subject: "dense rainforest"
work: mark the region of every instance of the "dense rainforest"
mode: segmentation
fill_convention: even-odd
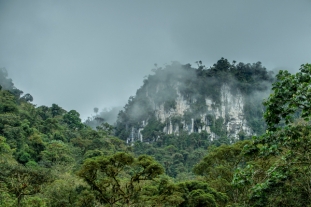
[[[132,142],[134,151],[136,155],[144,154],[151,155],[164,166],[167,175],[181,181],[187,177],[194,177],[193,168],[206,154],[206,149],[210,147],[233,143],[239,140],[250,139],[252,135],[260,135],[264,133],[266,126],[263,116],[264,107],[262,103],[263,99],[268,97],[274,77],[272,72],[267,70],[260,62],[249,64],[234,61],[230,63],[226,58],[222,58],[210,67],[204,66],[201,61],[197,61],[197,69],[189,64],[183,65],[177,62],[173,62],[163,68],[155,66],[153,74],[146,77],[143,84],[137,91],[136,96],[130,98],[128,102],[118,116],[115,131],[116,136],[128,142]],[[223,89],[224,84],[229,89],[226,93],[241,97],[240,100],[228,99],[222,100],[225,95]],[[244,120],[247,124],[232,128],[228,130],[230,122],[238,119]],[[230,130],[238,136],[230,137]],[[250,129],[253,133],[248,133],[243,128]],[[171,132],[166,131],[173,124]],[[237,107],[241,108],[241,112],[237,113]],[[133,142],[135,136],[140,138]],[[216,115],[221,113],[223,109],[223,116]],[[212,103],[208,107],[207,100]],[[239,102],[230,106],[234,101]],[[208,128],[207,131],[201,128]],[[237,125],[236,121],[232,122]]]
[[[238,140],[229,140],[225,135],[211,141],[207,132],[199,132],[161,135],[161,141],[126,143],[127,133],[120,120],[115,127],[104,122],[93,128],[81,122],[79,113],[74,110],[67,111],[56,104],[49,106],[37,106],[31,103],[34,98],[29,94],[23,95],[22,91],[16,88],[3,67],[0,71],[0,207],[15,206],[134,206],[160,206],[193,207],[216,206],[310,206],[311,200],[311,145],[311,125],[309,119],[311,115],[311,64],[301,65],[300,72],[291,75],[288,71],[279,71],[274,80],[270,96],[263,102],[265,110],[262,119],[254,116],[254,122],[263,127],[254,137],[244,137],[242,133]],[[217,76],[220,80],[237,79],[235,87],[247,94],[266,86],[259,84],[264,80],[271,80],[271,75],[259,64],[228,64],[227,60],[221,59],[208,70],[199,62],[195,72],[201,77]],[[160,133],[157,129],[161,123],[150,117],[145,134]],[[216,89],[213,99],[217,102],[217,86],[206,85],[207,89]],[[126,118],[127,107],[118,115],[122,118]],[[190,89],[201,90],[194,87],[185,87],[186,92]],[[154,73],[162,73],[162,69],[157,68]],[[186,70],[193,70],[188,64]],[[175,104],[168,101],[167,106]],[[129,103],[136,100],[134,96]],[[135,120],[128,124],[136,124]],[[153,76],[145,81],[151,81]],[[197,85],[204,86],[203,82]],[[188,81],[190,85],[195,83]],[[140,119],[139,113],[136,118]],[[221,65],[225,66],[223,71]]]

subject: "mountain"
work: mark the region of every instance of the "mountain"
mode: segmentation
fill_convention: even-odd
[[[155,75],[150,75],[136,94],[119,114],[116,132],[128,139],[133,131],[143,140],[128,144],[111,135],[114,128],[105,122],[94,130],[82,123],[78,112],[74,110],[66,111],[56,104],[50,106],[37,106],[31,103],[31,95],[20,97],[21,91],[16,88],[4,69],[0,70],[0,207],[27,206],[90,206],[159,206],[163,207],[214,206],[284,206],[308,206],[311,200],[309,187],[301,187],[310,181],[311,163],[311,145],[310,104],[311,64],[302,65],[299,72],[295,74],[280,70],[274,82],[272,74],[259,64],[230,63],[223,58],[207,70],[199,61],[198,68],[174,63],[164,68],[155,68]],[[229,144],[229,141],[246,138],[247,134],[259,134],[265,127],[259,116],[262,112],[261,100],[269,90],[272,80],[273,92],[264,102],[265,108],[264,116],[268,129],[260,136],[254,136],[252,140],[244,140]]]
[[[127,142],[133,142],[138,140],[142,142],[151,142],[159,140],[165,135],[170,134],[178,136],[181,132],[194,133],[207,133],[210,140],[226,137],[232,140],[244,139],[248,136],[262,134],[265,128],[263,117],[263,110],[262,100],[269,94],[271,85],[273,81],[273,73],[268,71],[259,62],[251,64],[237,63],[234,60],[231,64],[227,59],[221,58],[212,67],[208,68],[203,65],[201,61],[197,62],[198,67],[194,68],[189,64],[183,65],[177,62],[175,62],[163,68],[156,68],[152,70],[154,74],[149,76],[144,80],[143,84],[137,91],[135,97],[130,97],[128,102],[118,116],[116,127],[116,135]]]

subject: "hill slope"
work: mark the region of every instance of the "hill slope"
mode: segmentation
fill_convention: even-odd
[[[189,133],[198,132],[204,132],[208,133],[211,140],[221,137],[226,137],[234,139],[242,139],[246,136],[263,133],[265,127],[262,116],[263,110],[262,102],[263,98],[267,93],[273,80],[272,73],[267,71],[259,62],[253,64],[235,63],[231,63],[226,59],[222,58],[215,64],[208,69],[198,61],[198,68],[193,68],[190,64],[182,65],[180,63],[174,62],[164,68],[159,68],[153,69],[154,74],[145,79],[142,87],[138,89],[135,98],[131,96],[123,111],[119,113],[116,130],[116,135],[128,142],[132,142],[138,140],[146,142],[155,141],[159,140],[165,134],[172,134],[179,135],[180,131],[185,131]]]

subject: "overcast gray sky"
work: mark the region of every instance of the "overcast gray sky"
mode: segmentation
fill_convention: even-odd
[[[193,64],[200,59],[206,66],[210,66],[222,57],[244,63],[261,61],[267,69],[284,68],[296,72],[300,65],[311,61],[311,0],[206,0],[202,1],[164,0],[112,0],[108,1],[84,0],[26,0],[0,0],[0,67],[6,67],[17,88],[33,95],[35,104],[51,106],[55,102],[67,110],[74,109],[78,111],[83,119],[91,115],[94,107],[102,108],[124,105],[142,84],[144,76],[150,74],[155,62],[160,66],[176,61]]]

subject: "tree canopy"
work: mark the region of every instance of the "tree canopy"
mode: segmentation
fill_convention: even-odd
[[[142,133],[146,136],[156,136],[157,139],[148,143],[144,142],[128,143],[113,135],[115,131],[121,134],[127,132],[106,123],[101,123],[94,129],[82,123],[78,112],[74,110],[67,111],[56,104],[49,106],[37,106],[31,103],[31,95],[20,96],[10,90],[4,82],[10,82],[4,69],[0,70],[1,79],[0,106],[0,207],[11,207],[16,206],[25,207],[36,206],[41,207],[76,206],[80,207],[111,206],[151,207],[248,206],[311,206],[311,124],[309,119],[311,115],[311,64],[303,64],[297,74],[291,74],[287,71],[279,71],[272,86],[272,93],[264,102],[265,107],[264,118],[267,127],[264,133],[247,140],[241,132],[241,140],[234,142],[225,136],[210,141],[206,132],[188,134],[183,132],[176,136],[153,130],[163,127],[153,116]],[[242,64],[230,63],[222,58],[212,68],[206,69],[200,61],[195,72],[200,76],[208,77],[215,75],[226,82],[232,75],[241,79],[242,88],[247,84],[254,84],[259,80],[269,79],[270,76],[260,64]],[[136,112],[130,105],[138,100],[143,107],[146,102],[140,102],[138,96],[132,98],[120,116],[130,124],[145,115],[138,112],[137,117],[130,117],[125,114],[130,111]],[[220,132],[222,120],[210,119],[216,123],[212,127]],[[164,74],[163,69],[158,68],[153,71],[160,76]],[[176,117],[170,121],[178,123],[182,117]],[[145,81],[153,82],[154,75]],[[183,89],[191,94],[191,87]],[[185,70],[193,70],[187,64]],[[169,67],[168,71],[174,74],[173,69]],[[174,76],[162,76],[170,79]],[[226,75],[230,71],[231,76]]]

